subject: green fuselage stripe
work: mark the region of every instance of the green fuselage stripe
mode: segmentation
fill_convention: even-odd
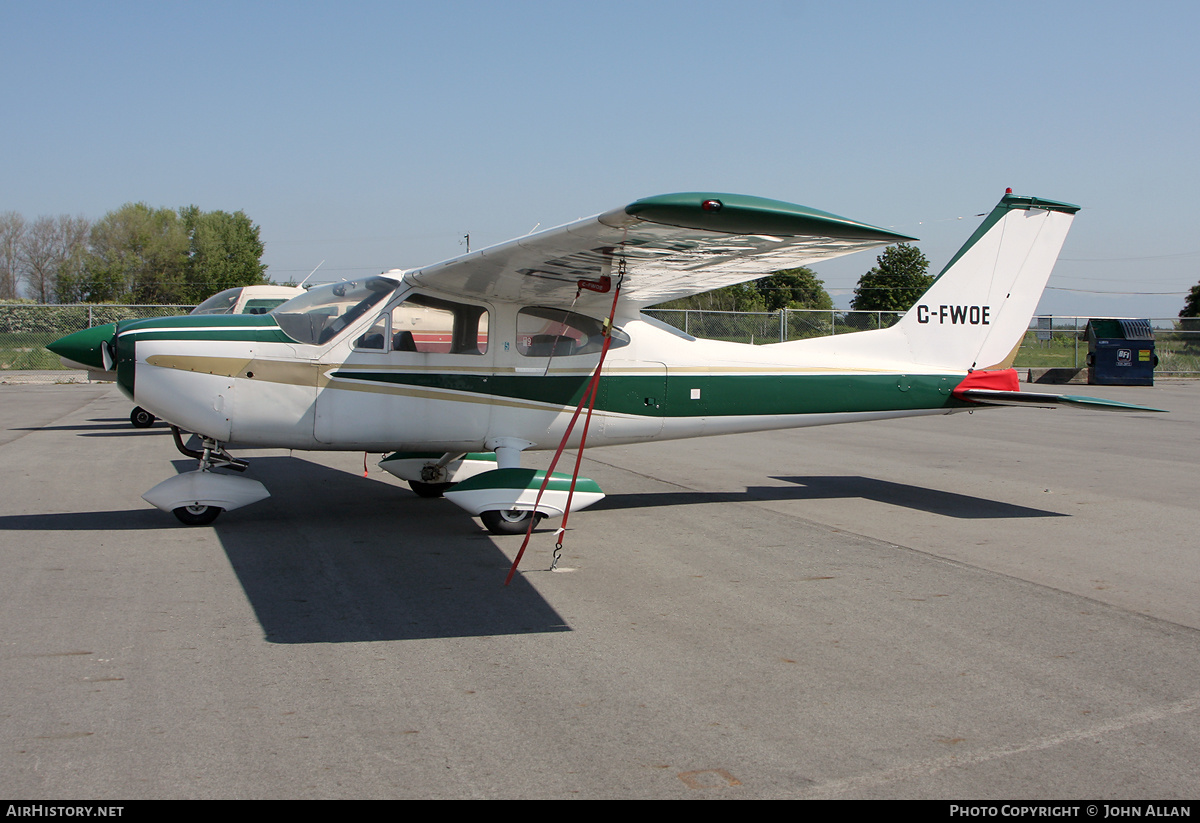
[[[210,341],[238,341],[252,343],[295,343],[279,329],[274,317],[270,315],[186,315],[177,317],[123,321],[115,325],[117,385],[130,399],[134,399],[135,381],[135,344],[138,340],[153,341],[157,340],[197,342]]]
[[[781,374],[747,375],[684,374],[676,375],[603,375],[596,407],[599,411],[655,417],[679,417],[811,414],[953,408],[969,405],[952,397],[950,392],[966,375],[826,374]],[[457,375],[339,370],[332,377],[339,379],[444,390],[494,397],[496,401],[518,400],[572,408],[580,401],[589,379],[587,375],[553,376]]]

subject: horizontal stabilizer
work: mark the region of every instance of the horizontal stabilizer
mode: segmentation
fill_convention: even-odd
[[[1165,412],[1166,410],[1092,397],[1018,391],[1010,391],[986,389],[963,389],[954,391],[956,397],[983,405],[1004,406],[1027,406],[1051,408],[1061,405],[1070,405],[1081,406],[1100,411],[1135,412]]]

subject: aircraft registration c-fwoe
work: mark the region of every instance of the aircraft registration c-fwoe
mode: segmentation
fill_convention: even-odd
[[[1078,206],[1007,193],[913,308],[890,328],[761,346],[697,339],[641,313],[644,307],[827,259],[914,238],[799,205],[733,194],[684,193],[659,196],[430,266],[317,287],[262,316],[193,316],[125,322],[76,333],[51,344],[52,351],[79,364],[115,369],[118,386],[133,401],[174,426],[178,448],[198,460],[198,470],[170,478],[143,495],[148,502],[195,526],[269,495],[260,482],[213,470],[246,468],[225,446],[389,453],[380,464],[422,496],[445,496],[481,519],[492,533],[522,533],[538,519],[584,508],[604,496],[594,481],[520,468],[523,451],[610,445],[960,412],[988,406],[1070,404],[1108,410],[1153,411],[1113,401],[1020,391],[1012,362]],[[202,438],[199,451],[185,447],[180,430]],[[568,431],[586,404],[592,424]]]

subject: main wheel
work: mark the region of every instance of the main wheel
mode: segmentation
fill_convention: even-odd
[[[190,526],[201,526],[211,524],[224,509],[215,506],[194,505],[175,508],[172,513],[184,524]]]
[[[133,426],[137,428],[148,428],[153,426],[157,418],[151,413],[137,405],[132,411],[130,415],[130,421]]]
[[[492,510],[483,512],[480,516],[483,523],[490,533],[507,535],[524,534],[528,530],[530,518],[535,516],[533,511],[512,510]],[[538,513],[535,525],[546,517],[545,515]]]
[[[439,498],[455,484],[451,483],[428,483],[411,480],[407,482],[414,493],[423,498]]]

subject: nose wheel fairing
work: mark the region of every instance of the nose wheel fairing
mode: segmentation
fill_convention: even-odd
[[[269,493],[263,484],[244,477],[225,475],[199,469],[193,472],[177,475],[157,485],[143,495],[143,499],[161,510],[174,513],[186,525],[204,525],[213,521],[221,511],[233,510],[269,497]]]
[[[233,457],[218,443],[208,438],[203,438],[203,449],[197,452],[183,445],[181,431],[172,425],[172,431],[176,447],[183,455],[198,459],[198,470],[167,479],[144,494],[143,499],[161,510],[171,512],[185,525],[209,525],[223,511],[236,509],[269,497],[269,491],[259,482],[242,477],[213,473],[213,468],[227,468],[241,472],[247,468],[246,462]]]

